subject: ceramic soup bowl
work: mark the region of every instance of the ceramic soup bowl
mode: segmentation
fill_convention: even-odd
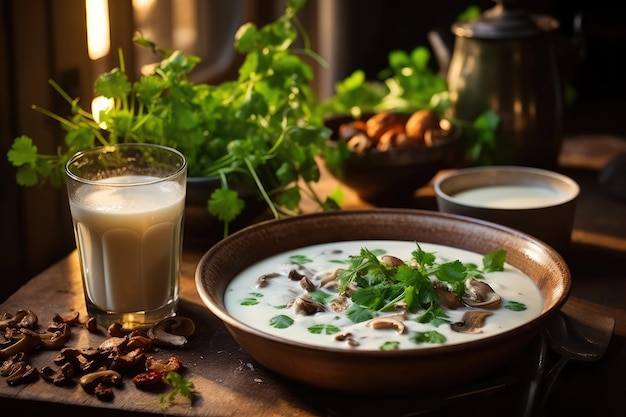
[[[480,378],[497,369],[517,355],[536,338],[546,317],[559,309],[566,300],[570,290],[570,273],[562,257],[550,247],[528,235],[509,228],[476,219],[430,211],[406,209],[371,209],[365,210],[340,210],[267,221],[250,226],[227,237],[210,248],[201,259],[196,270],[196,286],[201,298],[211,312],[221,319],[233,338],[259,363],[278,374],[301,383],[340,392],[366,394],[388,394],[448,388]],[[231,282],[246,269],[270,257],[307,246],[370,239],[428,243],[466,250],[483,255],[499,249],[506,249],[506,263],[526,274],[538,288],[541,298],[536,316],[507,331],[457,344],[392,350],[363,350],[313,345],[304,337],[300,340],[291,340],[258,328],[234,316],[227,308],[225,300]]]

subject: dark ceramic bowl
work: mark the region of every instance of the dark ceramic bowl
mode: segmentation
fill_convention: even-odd
[[[433,186],[439,211],[448,213],[473,217],[500,224],[523,231],[547,243],[559,251],[566,250],[570,243],[579,191],[579,186],[574,180],[560,173],[532,167],[514,166],[484,166],[459,169],[439,178]],[[460,198],[462,192],[491,190],[487,198],[483,192],[481,199]],[[516,194],[499,194],[494,190],[507,188]]]
[[[209,177],[188,177],[187,182],[184,227],[185,243],[199,243],[206,246],[215,243],[224,237],[224,224],[209,213],[207,206],[212,192],[221,187],[221,180],[219,176]],[[266,220],[269,216],[263,216],[264,212],[268,210],[266,203],[259,198],[253,191],[243,187],[236,188],[245,204],[244,209],[238,218],[229,225],[229,231],[239,230],[261,219]]]
[[[412,199],[415,191],[419,188],[426,185],[440,170],[457,166],[462,157],[463,148],[461,130],[456,128],[444,139],[431,146],[423,146],[391,149],[386,151],[370,150],[362,154],[354,153],[337,169],[329,167],[331,174],[340,181],[355,191],[362,200],[381,207],[394,207],[403,206]],[[343,116],[328,119],[325,124],[332,130],[331,142],[336,143],[339,139],[338,131],[341,125],[354,120],[351,116]]]
[[[328,389],[352,393],[387,394],[449,388],[478,379],[499,368],[516,356],[536,338],[546,317],[560,308],[568,296],[571,284],[569,269],[560,255],[548,246],[521,232],[483,221],[438,212],[407,209],[375,209],[371,210],[343,210],[304,215],[259,223],[231,235],[208,250],[198,264],[195,276],[197,289],[204,303],[224,324],[235,340],[257,361],[274,372],[303,383]],[[289,341],[253,328],[232,317],[224,306],[224,295],[229,282],[244,269],[259,261],[291,249],[329,242],[366,239],[397,240],[427,242],[460,248],[484,254],[504,247],[507,251],[507,262],[531,277],[540,289],[544,299],[543,309],[538,317],[509,331],[471,342],[425,349],[413,349],[390,351],[363,351],[316,347],[302,342]]]

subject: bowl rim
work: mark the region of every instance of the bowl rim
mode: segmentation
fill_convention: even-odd
[[[433,186],[436,198],[441,199],[449,203],[460,206],[488,211],[504,211],[508,212],[542,210],[549,208],[554,208],[570,204],[577,199],[580,193],[580,186],[575,180],[561,173],[545,169],[525,166],[505,165],[496,165],[492,166],[480,166],[461,168],[447,173],[440,177],[435,179]],[[470,178],[478,178],[489,175],[492,179],[497,173],[502,174],[521,174],[526,178],[538,178],[543,177],[551,179],[555,183],[563,184],[559,189],[566,190],[562,197],[558,203],[521,208],[491,207],[458,199],[449,193],[445,188],[449,183],[463,177]],[[479,185],[472,185],[468,187],[464,187],[456,192],[479,188],[484,186],[501,185],[510,185],[523,184],[512,181],[506,181],[510,176],[505,177],[505,179],[501,176],[494,181]]]
[[[479,349],[485,345],[489,345],[499,340],[503,341],[526,333],[537,326],[551,314],[561,308],[567,299],[571,290],[571,274],[563,257],[553,248],[539,240],[521,231],[480,219],[428,210],[397,208],[375,208],[371,209],[347,209],[298,215],[294,217],[267,220],[251,225],[232,234],[218,242],[206,251],[198,263],[195,273],[195,281],[198,294],[209,310],[222,321],[229,331],[233,328],[264,339],[268,341],[316,353],[328,353],[349,357],[394,358],[409,358],[431,357],[449,354],[453,352]],[[203,267],[213,258],[238,241],[246,241],[249,233],[274,228],[276,224],[285,226],[303,221],[315,221],[318,217],[339,216],[386,216],[394,213],[398,215],[412,215],[436,218],[449,223],[451,227],[462,225],[466,227],[475,226],[484,230],[493,229],[538,247],[559,266],[565,277],[556,302],[547,309],[543,308],[538,316],[508,331],[472,341],[441,346],[421,347],[389,351],[371,350],[351,350],[343,348],[323,347],[286,339],[257,329],[231,316],[223,305],[214,299],[204,285]],[[316,243],[307,243],[302,246],[308,246]],[[248,265],[241,268],[239,272],[245,269]],[[381,239],[385,240],[401,240],[399,239]],[[273,252],[278,254],[284,251]]]

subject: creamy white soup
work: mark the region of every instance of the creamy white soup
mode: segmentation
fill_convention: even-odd
[[[566,200],[565,195],[554,189],[539,186],[525,185],[500,185],[498,186],[489,186],[470,189],[457,193],[453,197],[457,200],[476,206],[480,206],[492,208],[511,209],[519,209],[545,207],[562,203]]]
[[[359,255],[364,247],[381,259],[384,253],[408,263],[417,247],[417,242],[373,240],[329,243],[300,248],[270,257],[246,269],[231,281],[225,294],[225,307],[234,318],[258,330],[289,340],[315,346],[367,350],[380,350],[429,348],[472,341],[506,332],[527,322],[540,315],[543,307],[542,295],[534,282],[519,270],[505,263],[502,271],[483,273],[479,280],[489,285],[502,299],[496,309],[487,309],[464,306],[454,310],[441,308],[447,317],[440,320],[424,321],[426,311],[407,312],[402,318],[405,332],[399,335],[395,328],[374,329],[371,320],[355,322],[344,313],[339,313],[329,308],[309,314],[303,314],[294,306],[293,299],[314,292],[314,300],[323,299],[327,308],[329,302],[337,296],[337,289],[328,284],[322,285],[326,278],[339,268],[348,269],[351,255]],[[438,265],[456,261],[482,266],[483,254],[435,244],[419,243],[419,247],[425,252],[435,254]],[[453,330],[453,324],[463,322],[464,314],[469,311],[485,311],[489,313],[482,326],[473,333],[462,333]],[[298,280],[289,279],[289,273],[294,270],[307,277],[314,288],[305,289]],[[398,311],[374,312],[374,317],[390,316],[398,318]]]

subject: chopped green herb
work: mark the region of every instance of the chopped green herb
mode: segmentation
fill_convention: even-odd
[[[167,382],[171,385],[172,389],[168,394],[161,394],[159,397],[159,405],[163,413],[168,408],[176,403],[176,398],[180,396],[186,398],[192,405],[195,400],[194,387],[193,382],[183,378],[179,373],[171,371],[167,373],[166,378]]]
[[[425,313],[416,317],[415,321],[419,323],[428,323],[436,327],[438,327],[443,324],[450,322],[449,317],[442,308],[433,306],[433,307],[428,309]]]
[[[512,301],[508,301],[504,304],[504,308],[505,308],[512,311],[523,311],[527,309],[526,305],[520,302]]]
[[[254,293],[250,293],[251,297],[247,297],[243,299],[240,303],[240,305],[245,306],[250,306],[254,305],[259,304],[259,302],[257,298],[259,298],[263,297],[263,294],[258,292],[252,292]]]
[[[400,343],[397,341],[386,341],[380,346],[380,350],[386,351],[397,350],[399,347]]]
[[[245,306],[250,306],[254,305],[259,304],[259,302],[256,298],[252,298],[250,297],[248,298],[244,298],[240,303],[240,305]]]
[[[358,304],[352,304],[345,312],[346,315],[352,322],[357,323],[366,321],[374,318],[374,314],[372,310],[368,308],[361,306]]]
[[[337,333],[340,331],[340,328],[336,326],[328,324],[317,324],[312,326],[308,327],[308,331],[313,334],[324,334],[329,335]]]
[[[409,338],[409,340],[417,344],[426,343],[440,344],[445,342],[447,340],[444,335],[436,331],[426,331],[424,332],[414,332]]]
[[[465,282],[471,278],[481,278],[483,272],[503,270],[506,251],[501,249],[488,254],[483,257],[484,270],[480,270],[476,265],[463,263],[459,260],[438,264],[434,253],[424,252],[417,242],[416,249],[411,253],[416,266],[412,267],[405,263],[397,267],[393,267],[381,261],[374,252],[362,247],[359,255],[350,256],[350,265],[338,275],[340,293],[346,292],[348,288],[356,288],[350,297],[353,303],[347,313],[349,318],[356,322],[367,320],[380,311],[391,311],[397,303],[404,302],[410,312],[415,313],[421,310],[427,310],[438,306],[438,296],[430,277],[434,277],[436,286],[443,286],[458,295],[462,295],[465,290]],[[440,313],[433,309],[433,314],[439,317]]]
[[[502,271],[503,269],[506,256],[506,249],[500,249],[487,254],[483,258],[483,271],[485,272]]]
[[[287,328],[294,324],[294,320],[290,317],[285,315],[277,315],[279,316],[275,316],[270,319],[270,326],[274,327],[275,328],[282,329]]]
[[[313,262],[313,260],[305,256],[301,255],[294,255],[289,257],[289,262],[293,264],[297,264],[300,265]]]
[[[335,295],[331,294],[328,293],[318,289],[310,293],[309,294],[313,300],[318,302],[322,304],[328,304],[331,300],[335,298]]]

